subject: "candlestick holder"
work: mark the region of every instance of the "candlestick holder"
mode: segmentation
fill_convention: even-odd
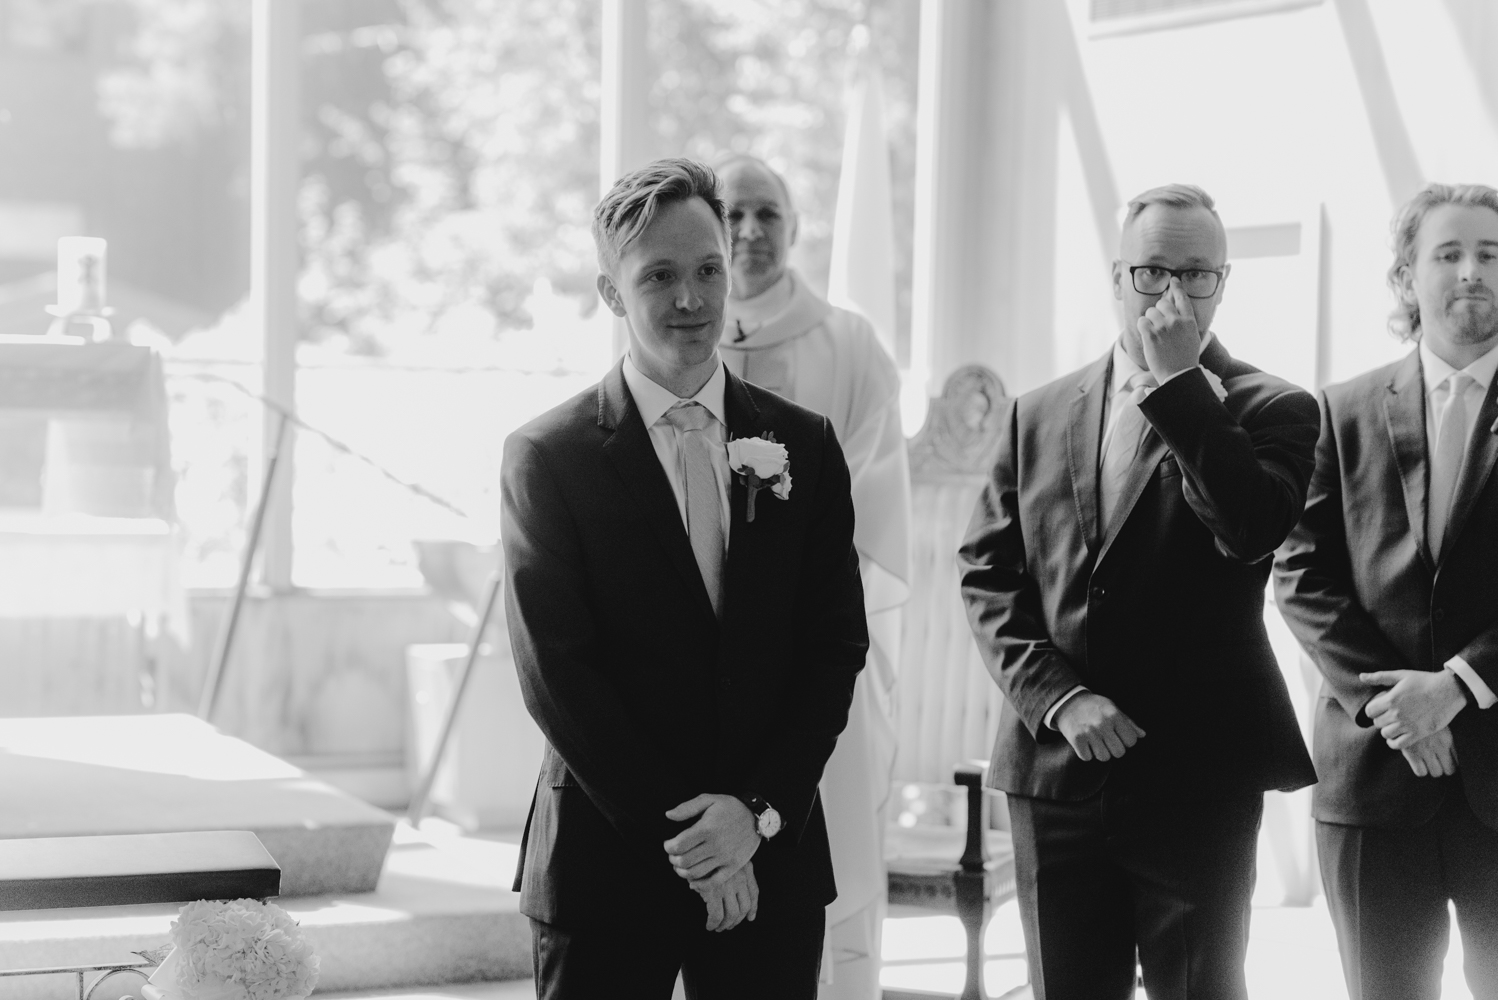
[[[88,341],[101,342],[114,338],[110,318],[114,311],[106,306],[106,267],[107,241],[97,237],[63,237],[58,240],[57,289],[57,302],[45,308],[54,319],[48,330],[48,337],[70,338],[76,328],[86,328]]]

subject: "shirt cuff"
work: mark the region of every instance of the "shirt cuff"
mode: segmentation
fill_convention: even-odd
[[[1056,715],[1064,704],[1076,695],[1089,690],[1083,686],[1079,685],[1070,690],[1054,703],[1046,713],[1043,719],[1044,726],[1049,729],[1056,730],[1053,722]]]
[[[1455,655],[1445,663],[1446,669],[1451,670],[1473,695],[1479,708],[1486,710],[1498,702],[1498,697],[1463,657]]]

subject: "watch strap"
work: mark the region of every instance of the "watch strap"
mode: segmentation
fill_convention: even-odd
[[[752,813],[757,818],[770,808],[769,803],[760,795],[748,792],[743,792],[736,796]]]

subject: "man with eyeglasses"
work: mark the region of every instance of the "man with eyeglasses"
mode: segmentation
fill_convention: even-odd
[[[1008,794],[1023,928],[1036,1000],[1122,1000],[1134,996],[1136,956],[1151,1000],[1247,997],[1243,971],[1264,790],[1302,788],[1316,778],[1261,617],[1270,556],[1300,518],[1313,463],[1319,411],[1309,393],[1232,358],[1210,328],[1228,273],[1225,232],[1209,195],[1194,186],[1170,184],[1130,201],[1112,277],[1124,327],[1108,356],[1008,403],[999,456],[958,557],[969,618],[987,665],[1005,697],[988,780]]]

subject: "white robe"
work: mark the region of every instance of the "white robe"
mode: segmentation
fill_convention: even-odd
[[[866,318],[827,303],[792,271],[755,299],[729,303],[721,353],[731,372],[829,417],[850,470],[855,511],[854,544],[859,554],[871,637],[869,661],[856,685],[849,723],[825,769],[820,788],[828,823],[838,897],[828,908],[828,955],[824,957],[823,980],[833,984],[822,996],[878,998],[879,934],[886,894],[886,876],[883,859],[883,826],[895,755],[895,736],[889,702],[898,664],[901,604],[908,598],[910,494],[906,445],[900,422],[898,371]]]

